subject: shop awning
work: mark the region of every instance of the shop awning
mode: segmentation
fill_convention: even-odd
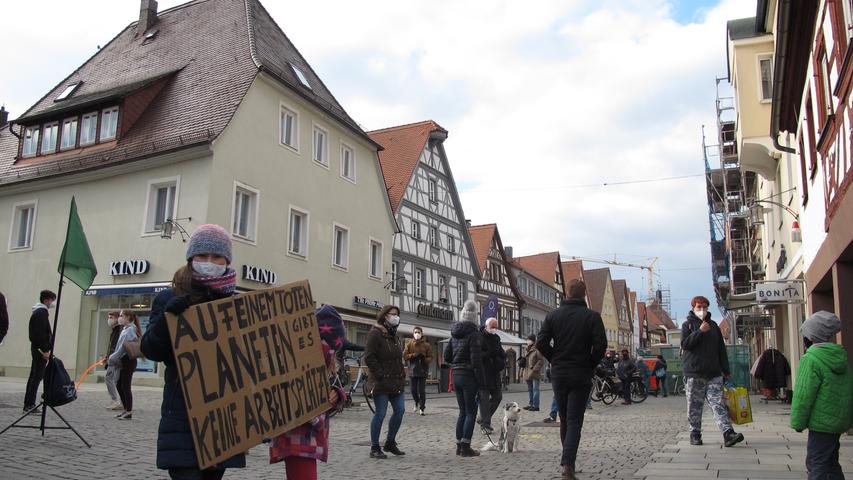
[[[85,296],[127,295],[136,294],[156,294],[170,287],[172,282],[156,282],[154,283],[120,284],[98,285],[93,285],[85,291]]]
[[[507,345],[518,346],[526,344],[526,340],[511,334],[505,332],[500,330],[494,330],[498,335],[501,339],[501,345]]]
[[[348,314],[339,312],[343,320],[345,321],[363,324],[368,325],[372,325],[376,323],[375,318],[371,318],[355,315]]]
[[[446,330],[420,326],[424,334],[428,338],[434,338],[432,339],[440,338],[447,339],[451,337],[449,330]],[[405,323],[401,323],[398,328],[398,332],[407,334],[411,334],[415,326],[410,324]]]

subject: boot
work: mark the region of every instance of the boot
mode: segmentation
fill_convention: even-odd
[[[702,436],[701,437],[701,432],[691,432],[690,439],[690,444],[693,445],[703,445]]]
[[[744,440],[743,434],[737,433],[732,429],[731,429],[723,433],[724,443],[725,447],[731,447],[740,442]]]
[[[457,456],[461,455],[462,442],[457,442],[456,445],[456,454]]]
[[[568,465],[564,465],[562,471],[561,480],[577,480],[577,477],[575,475],[575,469],[572,467]]]
[[[473,457],[480,456],[480,452],[471,448],[470,443],[464,443],[464,442],[460,444],[460,457]]]
[[[383,453],[381,448],[377,445],[371,447],[370,456],[370,458],[381,459],[387,459],[387,455]]]
[[[394,455],[399,456],[405,455],[405,452],[401,451],[397,446],[396,442],[386,441],[385,446],[384,444],[383,451],[391,453]]]

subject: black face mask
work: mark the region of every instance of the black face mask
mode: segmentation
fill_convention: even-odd
[[[803,340],[804,348],[807,350],[811,345],[812,347],[813,343],[810,339],[804,337]]]

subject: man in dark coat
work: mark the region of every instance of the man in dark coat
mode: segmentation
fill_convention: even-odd
[[[506,353],[501,345],[500,337],[494,332],[497,328],[498,322],[496,318],[490,317],[481,329],[482,338],[481,345],[481,354],[484,376],[484,384],[480,386],[479,395],[479,405],[481,424],[482,429],[489,434],[493,431],[491,420],[502,399],[502,372],[506,366]]]
[[[29,339],[31,343],[31,369],[26,388],[24,403],[24,412],[29,412],[34,414],[41,413],[35,408],[38,388],[43,379],[47,362],[51,355],[52,341],[52,333],[48,311],[53,305],[56,299],[56,294],[48,290],[42,290],[40,294],[39,303],[33,306],[29,324]]]
[[[584,299],[586,295],[586,286],[583,281],[576,279],[570,282],[568,299],[562,301],[558,309],[548,314],[544,321],[537,338],[536,348],[551,362],[551,371],[554,394],[557,398],[560,421],[560,434],[563,450],[561,460],[563,480],[575,480],[575,465],[586,406],[592,386],[591,381],[595,367],[604,356],[607,344],[606,334],[600,314],[588,308]]]

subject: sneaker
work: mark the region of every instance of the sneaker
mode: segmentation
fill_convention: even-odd
[[[383,453],[381,448],[377,445],[378,446],[372,446],[371,449],[370,454],[370,458],[381,459],[387,459],[387,455]]]
[[[108,405],[107,409],[117,411],[124,411],[124,407],[123,407],[122,403],[117,401],[118,402],[113,402],[109,407]]]
[[[401,451],[398,447],[396,443],[397,442],[386,442],[382,449],[386,452],[392,453],[393,455],[400,456],[405,455],[405,452]]]
[[[703,445],[702,436],[701,437],[701,432],[691,432],[690,439],[690,444],[699,446]]]
[[[420,408],[416,405],[415,405],[412,412],[414,413],[418,413],[419,409]]]
[[[116,417],[119,420],[132,420],[132,413],[130,412],[123,412],[120,416]]]
[[[554,423],[556,422],[556,418],[551,417],[549,416],[543,420],[543,423]]]
[[[116,415],[115,414],[115,418],[119,418],[123,416],[127,413],[129,412],[123,411],[122,412]]]
[[[419,414],[420,416],[424,416],[425,414],[425,412],[423,408],[419,410]]]
[[[743,434],[737,433],[732,429],[730,429],[723,434],[724,443],[725,447],[731,447],[738,443],[743,442],[744,438]]]

